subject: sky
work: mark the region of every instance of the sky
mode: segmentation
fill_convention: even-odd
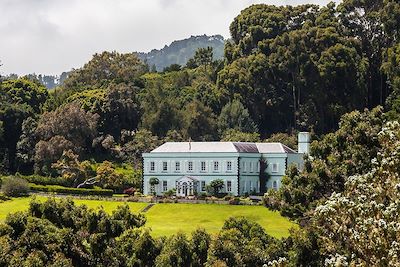
[[[79,68],[91,58],[94,53],[105,51],[132,52],[136,51],[147,52],[153,49],[159,49],[175,40],[187,38],[193,35],[208,35],[221,34],[226,38],[230,38],[229,25],[241,10],[253,4],[262,3],[278,5],[295,5],[309,3],[324,5],[331,0],[192,0],[0,0],[0,60],[2,65],[0,69],[0,75],[15,73],[21,75],[32,73],[58,75],[73,68]]]

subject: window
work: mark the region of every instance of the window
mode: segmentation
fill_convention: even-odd
[[[206,163],[207,162],[203,161],[201,163],[201,171],[204,172],[206,171]]]
[[[206,185],[205,181],[201,181],[201,191],[206,191]]]
[[[253,191],[253,186],[252,181],[249,181],[249,190],[252,191]]]
[[[150,171],[153,172],[155,171],[155,163],[156,162],[152,161],[150,163]]]
[[[163,164],[163,170],[164,172],[168,170],[168,163],[164,161]]]
[[[247,166],[246,162],[243,162],[243,171],[246,172],[247,172]]]
[[[175,163],[175,171],[180,171],[180,162],[178,161],[176,162]]]
[[[277,182],[278,181],[273,181],[273,189],[276,190],[278,189]]]
[[[219,162],[218,161],[214,161],[214,171],[218,171],[219,169]]]
[[[231,192],[232,190],[232,182],[231,181],[227,181],[227,192]]]
[[[190,161],[188,163],[188,171],[192,172],[193,170],[193,163],[194,162]]]
[[[252,172],[253,172],[253,162],[250,162],[249,165],[249,171]]]
[[[278,164],[277,163],[273,163],[272,166],[272,172],[278,172]]]
[[[233,162],[229,161],[227,163],[227,171],[232,171],[232,163]]]
[[[163,190],[164,192],[168,190],[168,182],[167,181],[163,181]]]

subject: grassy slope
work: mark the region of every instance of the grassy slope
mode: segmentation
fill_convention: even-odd
[[[243,216],[258,223],[265,228],[268,234],[280,238],[288,235],[288,230],[292,227],[297,227],[285,218],[280,216],[279,213],[270,211],[264,207],[260,206],[238,206],[210,204],[156,204],[145,214],[147,218],[146,226],[151,228],[154,236],[170,235],[175,233],[180,230],[186,233],[189,233],[199,227],[204,228],[211,233],[217,233],[221,228],[225,220],[232,216]],[[30,198],[17,198],[10,201],[0,203],[0,222],[4,220],[7,214],[10,212],[22,211],[27,209],[29,204]],[[103,200],[88,200],[76,199],[75,204],[84,204],[91,208],[97,208],[101,205],[108,212],[110,212],[120,205],[124,204],[124,202],[109,201]],[[130,207],[133,212],[139,212],[148,204],[144,203],[138,203],[126,202]],[[44,201],[45,197],[38,196],[37,199]]]

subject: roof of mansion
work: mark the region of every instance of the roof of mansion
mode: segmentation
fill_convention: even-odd
[[[261,143],[239,142],[167,142],[162,145],[151,151],[151,153],[220,153],[232,152],[247,153],[298,153],[292,149],[281,143]]]

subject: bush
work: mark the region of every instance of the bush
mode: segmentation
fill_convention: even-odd
[[[27,176],[17,176],[29,182],[30,183],[32,183],[40,185],[55,185],[64,186],[66,187],[71,186],[71,181],[61,177],[49,177],[37,175],[31,175]]]
[[[9,177],[7,178],[2,180],[2,183],[1,188],[5,196],[16,197],[28,195],[29,190],[29,186],[27,181],[23,179],[16,177]]]
[[[240,205],[240,198],[239,197],[235,197],[231,199],[230,198],[229,203],[231,205]]]
[[[49,185],[45,186],[43,185],[29,184],[30,189],[33,191],[38,191],[56,193],[66,194],[87,195],[113,196],[113,190],[107,189],[102,189],[96,188],[92,189],[78,188],[65,187],[56,185]]]

